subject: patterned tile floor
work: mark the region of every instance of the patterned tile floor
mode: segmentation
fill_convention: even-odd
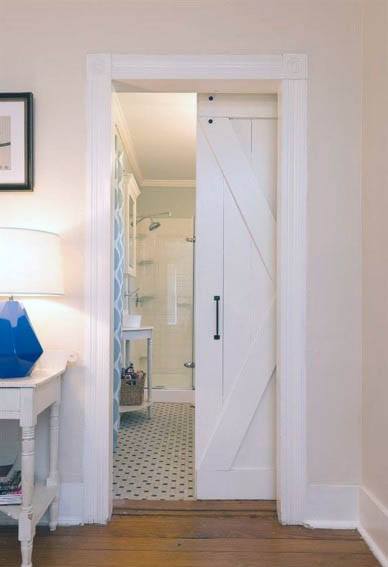
[[[194,408],[191,404],[181,403],[154,403],[152,419],[148,419],[146,411],[133,412],[122,416],[118,440],[118,446],[114,452],[113,465],[113,497],[117,499],[181,500],[194,499]]]

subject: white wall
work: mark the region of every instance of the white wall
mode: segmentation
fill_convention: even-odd
[[[195,208],[195,188],[189,188],[185,187],[177,188],[150,188],[142,187],[141,194],[137,202],[138,216],[152,212],[163,211],[170,210],[173,218],[192,218]]]
[[[388,421],[388,381],[387,377],[388,357],[388,307],[387,296],[388,274],[388,234],[387,221],[388,199],[388,6],[387,0],[374,0],[365,3],[364,46],[364,118],[363,141],[363,337],[364,341],[363,362],[363,432],[362,488],[360,498],[360,520],[369,542],[380,547],[381,553],[385,555],[385,564],[388,565],[388,447],[387,443]]]
[[[352,485],[360,479],[360,448],[359,444],[361,367],[360,228],[361,91],[361,0],[195,0],[183,2],[177,0],[117,1],[6,1],[2,2],[2,32],[0,36],[1,91],[33,90],[35,97],[36,182],[34,194],[0,194],[0,224],[44,228],[62,233],[66,251],[67,293],[63,299],[47,303],[44,310],[35,305],[31,312],[45,347],[64,346],[83,353],[85,174],[85,58],[87,53],[98,52],[233,54],[304,52],[309,55],[309,152],[307,366],[308,392],[308,476],[310,481],[322,485]],[[83,376],[82,363],[69,373],[65,381],[61,439],[61,471],[65,481],[78,483],[82,478]]]

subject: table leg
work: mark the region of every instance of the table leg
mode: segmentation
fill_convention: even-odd
[[[56,491],[56,495],[49,508],[49,527],[51,531],[55,530],[58,522],[59,502],[58,488],[59,486],[58,461],[59,433],[59,403],[56,402],[50,406],[50,421],[49,425],[50,445],[50,456],[49,475],[47,481],[47,486],[55,487]]]
[[[22,500],[21,511],[19,519],[19,540],[21,544],[22,563],[22,567],[32,567],[32,552],[34,532],[33,519],[33,511],[32,504],[34,489],[34,472],[35,442],[35,426],[22,426],[22,448],[21,455],[22,477]]]
[[[152,338],[148,338],[147,341],[147,380],[148,398],[148,402],[152,403]],[[152,416],[152,409],[151,405],[149,405],[148,410],[148,416],[150,420]]]

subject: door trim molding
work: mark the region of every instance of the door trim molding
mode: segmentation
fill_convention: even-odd
[[[112,459],[112,384],[113,368],[112,345],[113,294],[112,287],[112,257],[113,253],[111,172],[112,154],[111,124],[112,118],[112,81],[145,79],[168,80],[247,80],[274,81],[279,97],[279,161],[277,251],[277,473],[278,515],[283,524],[301,524],[304,520],[306,492],[306,325],[305,321],[306,299],[306,248],[307,154],[307,56],[302,54],[250,56],[165,56],[95,54],[87,56],[87,209],[88,219],[86,246],[86,341],[84,467],[84,522],[105,523],[110,517],[112,509],[111,483]]]

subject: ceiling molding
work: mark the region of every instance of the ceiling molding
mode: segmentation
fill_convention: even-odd
[[[113,102],[112,107],[114,124],[118,131],[122,140],[130,164],[135,178],[139,187],[144,188],[195,188],[196,183],[194,179],[144,179],[142,171],[139,164],[133,140],[130,134],[129,128],[119,99],[116,93],[113,93]]]
[[[195,179],[143,179],[141,185],[142,188],[195,188],[196,184]]]

